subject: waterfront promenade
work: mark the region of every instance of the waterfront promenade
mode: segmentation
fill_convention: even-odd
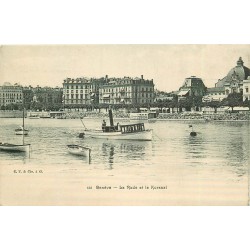
[[[212,113],[208,114],[202,113],[183,112],[179,113],[159,113],[157,120],[202,120],[221,121],[225,120],[234,121],[238,121],[236,120],[242,121],[242,120],[246,121],[250,121],[250,112],[240,113]],[[66,111],[61,118],[66,119],[92,118],[101,119],[108,119],[108,113],[101,112],[95,111]],[[0,118],[22,118],[22,111],[0,111]],[[117,119],[129,119],[129,113],[118,111],[113,111],[113,117]]]
[[[198,113],[187,112],[183,113],[159,113],[157,120],[209,120],[220,121],[224,120],[235,121],[239,120],[240,121],[244,120],[245,121],[249,121],[250,119],[250,112],[242,113],[222,113],[204,114]],[[83,118],[91,118],[108,119],[108,113],[90,112],[80,112],[74,111],[76,112],[71,112],[65,113],[64,118],[67,119],[76,119],[80,117]],[[113,112],[113,116],[114,118],[123,119],[129,119],[129,113],[119,112]]]

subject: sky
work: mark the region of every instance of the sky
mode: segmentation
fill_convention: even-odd
[[[145,79],[154,79],[155,89],[169,92],[177,90],[181,87],[186,77],[195,76],[202,78],[207,87],[213,87],[217,80],[224,77],[236,64],[237,60],[241,55],[245,66],[250,67],[250,58],[249,51],[250,45],[153,45],[140,45],[135,45],[32,45],[22,46],[14,45],[0,46],[0,84],[6,82],[15,83],[19,83],[24,86],[42,86],[61,87],[64,79],[68,77],[72,78],[85,77],[103,77],[107,75],[110,77],[139,77],[143,75]]]

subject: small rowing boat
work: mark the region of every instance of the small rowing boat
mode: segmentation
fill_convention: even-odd
[[[83,146],[72,144],[68,145],[67,144],[68,152],[74,155],[84,156],[86,157],[90,157],[91,151],[91,149]]]

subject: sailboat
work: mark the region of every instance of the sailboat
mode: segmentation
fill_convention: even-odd
[[[18,127],[20,128],[15,129],[15,134],[18,135],[28,135],[28,129],[24,129],[24,127],[22,126]]]
[[[23,108],[23,124],[22,128],[23,134],[22,132],[23,138],[23,143],[21,144],[16,144],[4,143],[0,142],[0,150],[12,152],[29,152],[30,148],[30,144],[25,144],[24,141],[24,135],[26,134],[27,130],[25,130],[24,121],[24,106]]]
[[[23,110],[23,125],[16,129],[15,130],[15,134],[18,135],[28,135],[28,129],[25,129],[24,126],[24,107]]]

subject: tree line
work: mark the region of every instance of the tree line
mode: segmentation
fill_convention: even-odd
[[[227,106],[231,107],[232,112],[234,107],[241,106],[250,108],[250,100],[243,101],[243,97],[241,93],[232,93],[228,95],[229,96],[221,101],[202,102],[202,97],[197,97],[195,96],[191,97],[187,97],[178,101],[177,95],[174,95],[172,100],[159,100],[153,103],[135,104],[112,104],[113,108],[118,110],[124,108],[130,110],[134,109],[139,111],[139,108],[145,108],[158,107],[162,113],[163,108],[172,109],[176,108],[180,112],[185,109],[187,111],[191,111],[192,108],[199,109],[202,107],[213,107],[216,113],[218,108],[223,106]],[[108,109],[110,105],[109,103],[101,104],[96,103],[90,104],[85,104],[65,105],[62,103],[44,103],[40,101],[35,102],[23,103],[11,103],[5,106],[1,105],[1,110],[22,110],[24,106],[26,110],[43,111],[41,110],[52,111],[57,111],[67,109],[75,109],[84,108],[90,111],[93,110],[99,110],[104,108]]]

